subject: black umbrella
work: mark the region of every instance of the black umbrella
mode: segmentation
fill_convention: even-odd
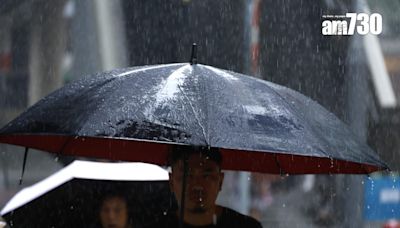
[[[102,197],[112,194],[113,195],[121,196],[127,200],[129,215],[136,227],[141,227],[152,222],[159,217],[175,203],[169,190],[168,181],[168,172],[154,165],[141,163],[109,163],[76,161],[55,174],[32,186],[22,190],[13,197],[2,210],[1,214],[11,227],[100,227],[98,214]]]
[[[46,97],[0,130],[0,142],[34,148],[65,155],[94,157],[117,160],[149,162],[164,165],[167,160],[167,155],[172,145],[192,145],[219,148],[223,156],[222,169],[254,171],[258,172],[299,174],[308,173],[368,173],[388,168],[367,145],[358,141],[350,129],[331,113],[315,102],[299,93],[285,87],[241,74],[199,64],[182,63],[148,66],[119,69],[86,77],[71,83]]]

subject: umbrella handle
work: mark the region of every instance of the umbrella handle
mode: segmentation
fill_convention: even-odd
[[[19,182],[19,185],[22,185],[23,177],[25,170],[26,164],[28,153],[29,148],[27,146],[25,149],[23,163],[22,170]]]

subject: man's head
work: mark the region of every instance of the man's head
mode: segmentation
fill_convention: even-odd
[[[188,167],[185,201],[185,214],[198,214],[215,213],[215,202],[218,194],[221,188],[224,176],[220,167],[222,160],[221,155],[217,149],[211,149],[199,147],[175,147],[171,153],[169,159],[172,171],[170,175],[170,186],[173,193],[174,193],[179,205],[181,205],[182,182],[184,169],[183,164],[186,157]]]
[[[124,228],[128,227],[128,219],[129,217],[128,212],[128,208],[127,203],[124,197],[117,195],[107,195],[107,196],[103,198],[100,208],[99,215],[101,224],[103,228]]]

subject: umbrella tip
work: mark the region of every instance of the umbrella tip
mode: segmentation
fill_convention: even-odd
[[[194,43],[192,45],[192,50],[190,62],[191,65],[196,64],[197,64],[197,45],[198,44]]]

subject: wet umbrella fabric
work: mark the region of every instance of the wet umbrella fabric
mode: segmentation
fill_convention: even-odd
[[[207,65],[178,63],[174,64],[148,66],[116,70],[87,77],[69,84],[43,99],[7,125],[0,132],[0,142],[30,147],[64,155],[95,157],[117,160],[149,162],[159,164],[166,164],[168,152],[174,144],[203,146],[219,148],[223,156],[222,169],[254,171],[258,172],[299,174],[308,173],[368,173],[388,168],[368,146],[358,141],[350,129],[332,114],[315,102],[299,93],[285,87],[244,75],[212,67]]]
[[[75,161],[67,167],[38,183],[22,190],[13,197],[2,210],[1,214],[11,227],[90,227],[98,223],[98,211],[101,198],[109,194],[117,194],[126,198],[131,217],[136,224],[148,224],[152,222],[169,208],[174,206],[168,184],[168,172],[160,167],[154,165],[142,163],[110,163],[79,161]]]

